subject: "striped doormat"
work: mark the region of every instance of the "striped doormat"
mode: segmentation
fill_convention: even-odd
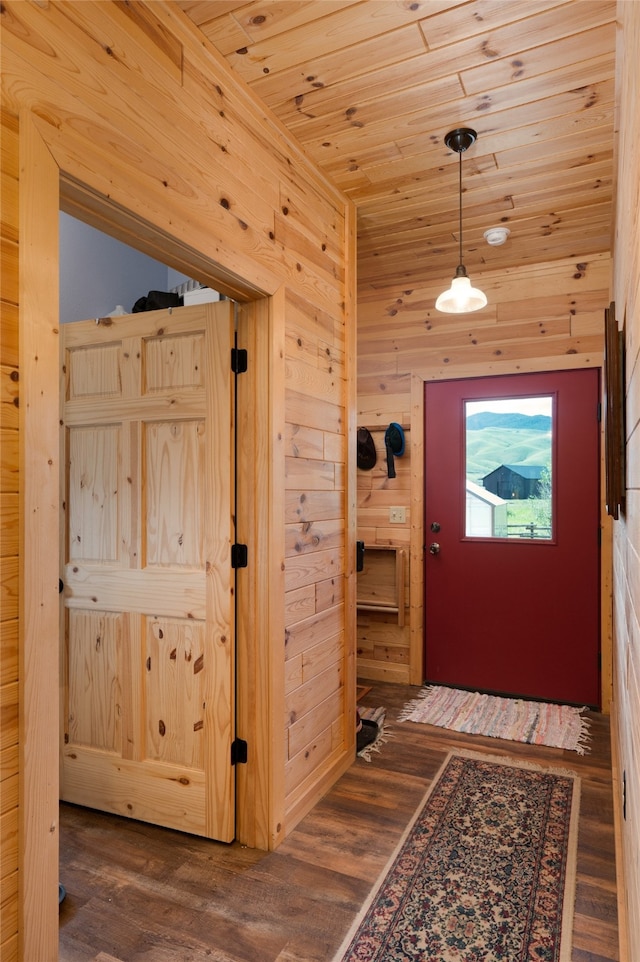
[[[398,718],[398,722],[409,721],[432,725],[463,733],[481,735],[509,740],[570,750],[582,755],[588,750],[589,730],[588,721],[584,717],[585,708],[488,695],[440,686],[430,686],[423,689],[419,695],[405,706]]]

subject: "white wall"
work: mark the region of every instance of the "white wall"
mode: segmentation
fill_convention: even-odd
[[[615,793],[619,811],[619,891],[621,902],[621,960],[640,961],[640,140],[637,133],[640,128],[640,4],[619,0],[617,6],[618,42],[616,63],[619,142],[615,152],[618,158],[613,297],[618,326],[625,331],[626,373],[625,425],[626,431],[626,493],[624,510],[613,524],[613,567],[614,683],[612,717],[614,722],[616,775]]]
[[[60,323],[108,315],[120,304],[129,313],[136,300],[152,290],[169,290],[169,274],[166,266],[61,211],[59,224],[60,250]],[[171,286],[180,283],[180,279],[171,281]]]

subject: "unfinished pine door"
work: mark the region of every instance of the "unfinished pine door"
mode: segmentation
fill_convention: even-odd
[[[233,465],[231,354],[234,321],[230,301],[70,324],[63,326],[63,384],[65,492],[64,519],[64,614],[61,797],[68,801],[224,841],[234,838],[234,780],[230,754],[233,737],[234,643],[231,569]]]

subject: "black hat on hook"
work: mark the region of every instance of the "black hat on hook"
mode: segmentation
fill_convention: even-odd
[[[372,436],[368,429],[364,427],[359,427],[357,433],[357,467],[364,470],[370,470],[375,466],[377,459],[375,444]]]

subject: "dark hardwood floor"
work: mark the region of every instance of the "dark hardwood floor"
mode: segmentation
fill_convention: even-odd
[[[572,962],[614,962],[618,959],[613,817],[608,717],[589,712],[592,736],[588,755],[454,733],[417,724],[395,722],[400,709],[418,690],[408,686],[375,683],[359,704],[366,706],[386,705],[392,737],[370,764],[360,758],[274,853],[262,853],[234,843],[230,846],[65,804],[61,805],[61,880],[68,894],[60,908],[60,962],[277,962],[329,962],[449,750],[462,748],[575,769],[582,779],[576,902]]]

